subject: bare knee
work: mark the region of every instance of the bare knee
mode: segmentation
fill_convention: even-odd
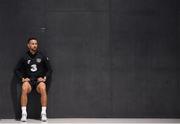
[[[46,85],[44,83],[40,83],[38,87],[38,90],[40,94],[46,94]]]
[[[24,86],[22,86],[22,94],[28,94],[28,88]]]
[[[22,94],[28,94],[30,91],[30,87],[28,83],[27,85],[26,81],[24,84],[23,82],[22,89]]]

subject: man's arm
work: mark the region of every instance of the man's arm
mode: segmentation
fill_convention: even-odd
[[[21,80],[23,79],[24,75],[24,62],[22,57],[18,62],[17,66],[16,64],[15,72],[16,76]]]
[[[44,62],[46,71],[45,78],[44,76],[45,80],[49,78],[51,76],[52,72],[52,70],[48,57],[44,57]]]

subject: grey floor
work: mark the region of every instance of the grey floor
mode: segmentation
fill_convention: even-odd
[[[12,119],[0,119],[0,124],[5,123],[22,124],[51,124],[51,123],[56,124],[54,123],[59,124],[59,123],[61,124],[65,123],[66,124],[88,124],[93,123],[91,124],[99,123],[97,124],[104,123],[108,124],[113,123],[118,123],[123,124],[121,123],[129,124],[134,123],[132,124],[139,123],[145,123],[149,124],[154,123],[152,124],[159,123],[157,124],[164,123],[178,123],[180,124],[180,119],[150,119],[152,118],[144,119],[145,118],[141,119],[136,119],[132,118],[128,119],[118,118],[55,118],[51,119],[47,119],[49,120],[46,122],[41,122],[40,120],[28,119],[27,122],[22,122]]]

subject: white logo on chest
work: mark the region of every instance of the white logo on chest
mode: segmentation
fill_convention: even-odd
[[[36,61],[38,63],[42,62],[41,61],[41,58],[37,58]]]
[[[27,64],[30,64],[31,60],[27,60]]]

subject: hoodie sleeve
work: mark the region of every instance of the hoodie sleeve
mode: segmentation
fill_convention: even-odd
[[[44,56],[44,64],[46,72],[45,75],[48,79],[51,75],[52,73],[52,70],[49,59],[48,57]]]
[[[15,68],[15,75],[21,80],[24,76],[25,68],[24,64],[24,60],[22,57],[18,62]]]

